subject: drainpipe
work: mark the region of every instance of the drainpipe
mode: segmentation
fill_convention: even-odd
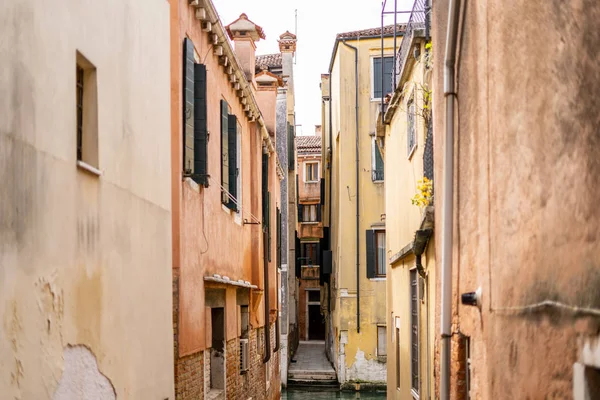
[[[360,247],[359,224],[359,219],[360,215],[359,208],[359,133],[359,108],[358,87],[359,89],[358,80],[358,49],[355,47],[346,43],[346,41],[342,41],[343,44],[354,51],[355,65],[355,142],[356,176],[356,263],[357,309],[356,313],[357,323],[357,333],[360,333]]]
[[[265,348],[263,360],[263,363],[267,363],[271,357],[270,330],[270,315],[269,292],[269,280],[268,255],[267,251],[268,247],[268,233],[265,229],[263,232],[263,238],[264,248],[263,252],[264,274],[264,301],[265,323],[264,332]]]
[[[442,272],[441,277],[442,281],[441,318],[441,386],[440,390],[441,400],[450,400],[450,371],[452,304],[453,216],[454,132],[455,78],[454,80],[456,57],[460,0],[449,0],[448,19],[444,68],[444,94],[446,101],[445,145],[444,158],[444,182],[442,228]]]
[[[330,67],[329,74],[329,106],[328,104],[329,112],[329,135],[330,157],[329,189],[329,202],[328,207],[329,211],[328,216],[329,214],[329,246],[331,251],[332,233],[332,188],[333,166],[333,159],[332,128],[332,70]],[[328,311],[331,315],[331,288],[330,290],[331,282],[331,278],[328,287]]]
[[[280,302],[279,293],[280,289],[279,282],[279,276],[277,273],[276,278],[277,286],[276,284],[277,296],[277,315],[275,325],[275,346],[273,350],[273,353],[277,353],[279,351],[280,347],[280,328],[279,307]]]

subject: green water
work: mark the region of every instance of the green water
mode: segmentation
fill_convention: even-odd
[[[341,399],[353,399],[376,400],[386,399],[386,392],[349,392],[327,391],[318,392],[310,391],[291,390],[291,391],[282,391],[282,400],[318,400]]]

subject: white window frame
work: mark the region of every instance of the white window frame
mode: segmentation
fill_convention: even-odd
[[[308,161],[303,161],[304,167],[304,174],[303,178],[305,183],[314,183],[319,182],[320,176],[320,162],[316,160],[312,160]],[[307,172],[309,163],[310,164],[316,164],[316,180],[308,180],[308,176]]]
[[[379,102],[381,101],[381,97],[373,97],[375,96],[374,89],[375,89],[374,84],[374,59],[382,58],[381,55],[372,55],[370,58],[370,98],[371,102]],[[384,58],[390,57],[394,57],[394,54],[384,54],[383,57]]]
[[[317,208],[320,204],[303,204],[302,207],[302,219],[301,223],[306,224],[315,224],[319,222],[317,216]],[[305,217],[305,216],[307,212],[309,217],[307,220]]]
[[[406,103],[407,128],[407,159],[410,160],[415,152],[418,142],[418,135],[417,130],[418,132],[417,120],[418,120],[416,112],[416,98],[414,88]],[[411,111],[410,108],[411,106],[414,107],[413,119],[414,141],[413,145],[409,150],[408,145],[408,141],[410,132],[408,128],[409,115]]]
[[[420,369],[421,365],[420,354],[420,322],[419,279],[419,274],[416,267],[409,270],[409,303],[410,320],[409,324],[410,330],[410,349],[409,353],[410,365],[410,388],[411,394],[414,399],[418,400],[420,395],[420,388],[418,387],[415,389],[412,384],[413,371],[412,362],[412,349],[413,345],[412,336],[412,305],[413,305],[411,293],[412,282],[410,278],[410,274],[414,271],[416,277],[415,294],[417,298],[417,336],[416,340],[417,348],[417,372],[416,372],[419,382],[421,378]]]
[[[234,217],[235,222],[239,225],[242,225],[242,198],[243,200],[242,191],[243,186],[242,183],[242,179],[243,175],[242,170],[242,138],[243,138],[241,125],[238,120],[236,144],[237,144],[236,154],[237,158],[237,177],[236,181],[237,191],[237,196],[236,200],[238,205],[237,210]]]
[[[378,148],[377,141],[377,137],[373,134],[372,141],[372,146],[371,151],[372,161],[371,165],[372,169],[372,178],[375,176],[376,166],[376,151],[378,151],[377,146]],[[384,179],[373,179],[371,180],[376,183],[380,183],[384,182],[385,178],[385,172],[384,175]],[[384,167],[385,165],[385,159],[384,161]],[[383,159],[383,154],[382,157]]]

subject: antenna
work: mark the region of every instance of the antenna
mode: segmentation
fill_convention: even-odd
[[[298,11],[299,10],[295,9],[295,31],[294,33],[297,37],[298,25]],[[294,53],[294,65],[296,65],[297,55],[297,48],[296,51]]]

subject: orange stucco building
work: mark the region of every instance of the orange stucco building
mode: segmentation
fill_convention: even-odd
[[[250,21],[245,14],[224,28],[211,0],[195,1],[171,1],[171,121],[173,265],[173,294],[175,389],[177,399],[218,398],[236,398],[239,392],[256,399],[279,398],[279,344],[277,324],[277,284],[279,191],[283,171],[275,153],[275,109],[277,90],[283,81],[266,73],[255,75],[255,42],[265,38],[262,28]]]

